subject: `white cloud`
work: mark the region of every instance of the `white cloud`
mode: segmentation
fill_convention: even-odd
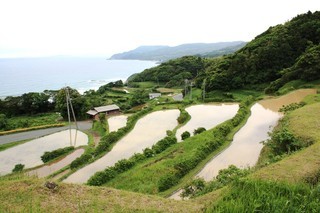
[[[18,54],[41,55],[64,54],[102,54],[107,55],[131,49],[141,45],[175,45],[194,42],[213,42],[239,40],[250,40],[264,31],[269,27],[289,20],[300,13],[304,13],[309,10],[314,11],[320,9],[320,1],[316,0],[292,1],[284,0],[280,1],[272,0],[264,1],[244,0],[240,1],[234,0],[215,1],[211,0],[134,0],[27,0],[0,0],[0,55],[17,54],[19,52],[11,53],[15,49],[24,49]]]

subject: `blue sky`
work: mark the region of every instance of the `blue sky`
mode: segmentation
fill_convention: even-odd
[[[172,46],[187,43],[210,43],[224,41],[233,41],[238,40],[249,41],[269,27],[286,22],[297,15],[309,11],[320,10],[320,0],[259,0],[244,0],[240,1],[234,0],[147,0],[30,0],[0,0],[0,57],[42,56],[57,55],[96,55],[107,56],[135,48],[141,45],[168,45]]]

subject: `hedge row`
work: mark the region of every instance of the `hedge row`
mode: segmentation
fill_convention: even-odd
[[[71,147],[60,148],[56,150],[50,152],[46,152],[41,156],[41,160],[45,163],[54,159],[70,152],[75,149],[74,148],[73,146],[69,146]]]
[[[211,153],[224,144],[226,140],[226,136],[237,126],[243,121],[250,110],[248,106],[253,102],[253,98],[250,97],[249,100],[242,102],[236,116],[232,119],[218,126],[212,130],[213,138],[209,141],[203,145],[196,149],[193,155],[187,156],[183,158],[177,163],[174,166],[175,171],[173,173],[167,174],[161,177],[158,183],[158,191],[164,191],[168,189],[177,184],[182,177],[183,177],[193,169],[204,159]]]
[[[151,149],[150,148],[146,148],[143,152],[144,153],[137,153],[129,159],[123,159],[117,162],[113,167],[109,167],[102,171],[96,173],[88,180],[87,184],[89,185],[98,186],[102,185],[106,183],[117,176],[119,174],[124,172],[128,170],[138,163],[146,159],[154,156],[162,152],[172,145],[176,143],[177,143],[177,138],[168,136],[163,139],[159,141],[154,145],[153,145]]]
[[[151,111],[152,111],[152,107],[149,107],[134,114],[129,117],[128,118],[126,126],[122,128],[115,132],[111,132],[101,138],[99,143],[97,147],[92,151],[86,152],[78,158],[73,161],[70,165],[70,168],[73,169],[78,168],[98,158],[111,149],[111,145],[119,140],[125,135],[132,130],[135,124],[139,118],[140,118]]]
[[[32,127],[26,128],[22,128],[13,130],[5,131],[0,132],[0,136],[3,135],[5,135],[17,133],[29,131],[43,129],[57,127],[61,127],[66,125],[64,124],[50,124],[48,125],[44,125]]]

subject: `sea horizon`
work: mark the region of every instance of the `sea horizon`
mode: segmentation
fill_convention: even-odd
[[[100,57],[92,56],[51,56],[49,57],[28,57],[6,58],[0,58],[0,99],[10,96],[19,96],[25,93],[34,92],[42,92],[46,90],[58,90],[68,85],[82,93],[91,89],[96,90],[101,86],[111,82],[119,80],[126,81],[132,74],[141,72],[146,69],[157,65],[157,61],[125,60],[110,60],[109,58],[101,56]]]

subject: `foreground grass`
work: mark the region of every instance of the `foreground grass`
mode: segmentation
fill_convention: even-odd
[[[102,187],[91,187],[80,185],[76,185],[60,183],[56,190],[50,190],[44,186],[46,180],[42,179],[38,179],[22,176],[15,176],[10,178],[0,178],[0,212],[134,212],[200,212],[203,206],[194,202],[187,202],[170,200],[152,196],[148,196],[135,193],[118,190]]]

